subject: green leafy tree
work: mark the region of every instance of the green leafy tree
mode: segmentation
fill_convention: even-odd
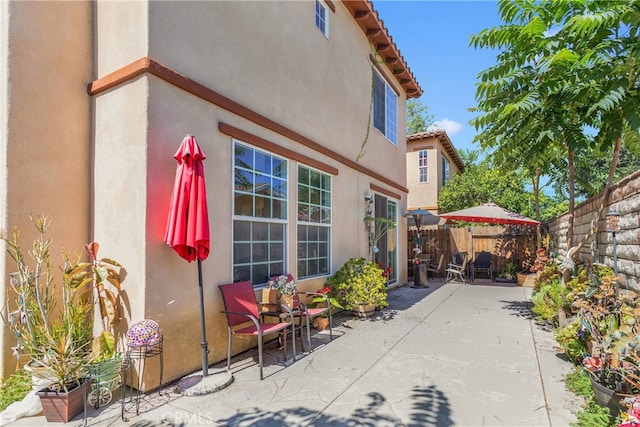
[[[427,131],[434,122],[434,117],[430,114],[427,106],[420,101],[415,99],[407,100],[406,107],[406,131],[407,135],[423,132]]]
[[[480,159],[478,150],[468,151],[460,149],[459,153],[465,164],[465,169],[462,173],[457,175],[441,190],[438,203],[441,210],[445,212],[449,212],[479,205],[483,203],[494,202],[507,209],[517,212],[526,211],[527,202],[522,196],[525,192],[523,181],[516,171],[506,172],[493,168],[490,160],[486,158]]]
[[[535,210],[534,195],[527,182],[527,176],[521,169],[508,169],[495,167],[495,160],[490,157],[480,158],[480,150],[460,150],[459,154],[465,165],[465,169],[462,173],[457,175],[441,190],[438,202],[440,208],[444,213],[476,206],[488,202],[493,202],[509,210],[531,217],[536,214]],[[557,214],[566,212],[566,205],[541,192],[539,196],[540,219],[544,221],[554,218]]]
[[[578,197],[587,198],[594,196],[602,192],[606,183],[608,175],[608,164],[612,155],[611,150],[603,153],[595,151],[590,155],[581,157],[576,173],[576,191]],[[635,148],[636,152],[633,152],[625,143],[621,146],[618,164],[614,176],[614,182],[618,181],[628,175],[639,170],[640,170],[640,152]]]
[[[478,115],[472,122],[480,132],[477,138],[483,148],[495,149],[521,165],[532,164],[551,176],[565,171],[571,215],[575,201],[575,185],[584,156],[593,150],[610,153],[607,177],[602,193],[601,208],[607,203],[610,188],[614,178],[623,135],[637,133],[640,126],[639,79],[638,75],[640,7],[638,1],[604,2],[595,0],[551,1],[525,1],[498,0],[498,7],[504,25],[483,31],[471,38],[474,47],[500,49],[496,65],[480,73],[476,95]],[[573,225],[570,219],[568,242],[572,245]],[[585,245],[589,235],[579,245]],[[638,138],[628,137],[630,143]],[[530,173],[538,169],[526,168]]]

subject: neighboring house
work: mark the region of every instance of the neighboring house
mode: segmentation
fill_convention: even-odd
[[[327,277],[351,257],[367,256],[369,250],[364,220],[366,213],[398,220],[400,224],[379,243],[379,261],[395,267],[391,283],[406,283],[406,239],[397,238],[407,224],[401,214],[407,210],[405,110],[406,98],[421,96],[421,89],[369,1],[190,2],[148,1],[0,2],[0,138],[3,175],[0,226],[21,228],[26,246],[33,236],[26,213],[45,213],[52,218],[53,249],[81,250],[83,243],[95,240],[101,244],[101,255],[122,261],[128,273],[123,286],[126,308],[126,326],[145,318],[158,321],[164,334],[164,378],[167,382],[199,369],[201,358],[196,265],[184,262],[163,240],[176,167],[173,156],[186,133],[195,135],[207,157],[204,162],[211,229],[211,255],[202,263],[211,364],[226,358],[226,328],[218,284],[250,279],[258,289],[270,275],[291,272],[302,290],[322,289]],[[2,327],[2,375],[15,369],[15,357],[11,355],[12,339]],[[4,298],[12,261],[7,256],[0,258],[0,298]],[[235,343],[235,354],[248,347]],[[152,374],[145,380],[157,384]]]
[[[464,170],[464,165],[450,139],[444,130],[435,130],[409,135],[407,137],[407,153],[406,157],[407,185],[409,190],[408,201],[408,209],[425,209],[431,211],[435,214],[439,213],[438,199],[440,191],[453,176],[460,173]]]

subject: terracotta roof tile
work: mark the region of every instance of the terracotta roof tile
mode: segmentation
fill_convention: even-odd
[[[436,138],[440,141],[444,148],[458,168],[462,171],[464,170],[464,164],[453,144],[447,134],[445,130],[432,130],[423,132],[409,135],[407,135],[407,141],[420,140],[432,138]]]
[[[402,87],[408,98],[418,98],[422,95],[423,91],[401,54],[385,26],[383,22],[379,17],[378,12],[374,10],[372,0],[351,0],[353,1],[342,1],[361,29],[367,37],[395,78]]]

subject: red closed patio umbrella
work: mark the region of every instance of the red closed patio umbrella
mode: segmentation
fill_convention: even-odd
[[[208,349],[206,336],[201,262],[208,257],[210,245],[210,237],[203,161],[206,157],[202,151],[193,135],[187,135],[183,140],[178,150],[174,156],[178,163],[164,241],[178,253],[181,257],[190,262],[197,259],[199,288],[202,343],[202,361],[203,377],[208,374]]]
[[[189,262],[196,260],[202,261],[206,259],[209,253],[210,237],[203,161],[206,157],[199,146],[196,139],[193,135],[187,135],[183,140],[178,150],[174,156],[178,163],[165,237],[165,242],[171,247],[183,258]]]

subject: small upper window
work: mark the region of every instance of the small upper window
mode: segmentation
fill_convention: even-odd
[[[419,182],[424,183],[428,182],[428,150],[419,150],[419,160],[418,164],[419,172]]]
[[[327,12],[327,6],[321,0],[315,0],[315,25],[328,39],[329,35],[329,24],[328,20],[329,16]]]

